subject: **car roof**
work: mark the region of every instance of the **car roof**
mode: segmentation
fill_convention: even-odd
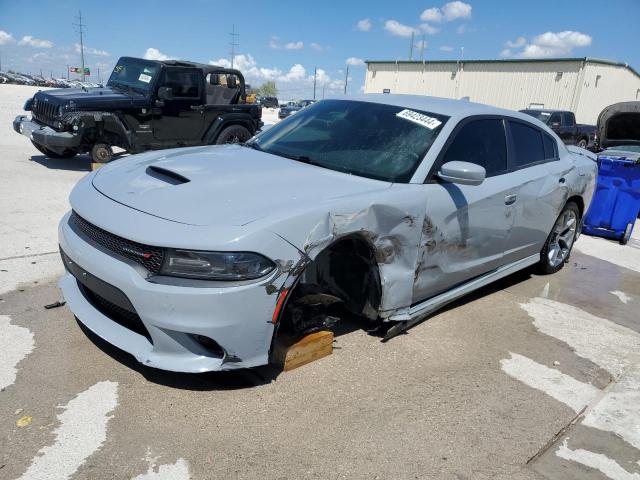
[[[402,107],[409,109],[414,109],[460,118],[478,115],[501,115],[521,119],[527,122],[536,124],[541,123],[529,115],[523,113],[465,100],[458,100],[439,97],[396,94],[365,94],[343,97],[338,97],[332,98],[338,100],[350,100],[384,104]]]

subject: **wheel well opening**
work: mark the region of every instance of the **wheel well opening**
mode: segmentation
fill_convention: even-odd
[[[578,207],[580,215],[580,218],[582,218],[584,214],[584,201],[582,197],[577,195],[569,198],[568,197],[567,203],[571,202],[575,203]]]
[[[289,296],[280,321],[279,330],[291,335],[298,336],[317,330],[339,328],[338,323],[350,316],[355,316],[377,325],[379,308],[381,299],[381,285],[374,247],[366,240],[356,234],[339,240],[322,251],[302,272]]]

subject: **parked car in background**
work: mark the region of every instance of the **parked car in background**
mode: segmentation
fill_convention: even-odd
[[[292,114],[316,102],[313,100],[301,100],[296,102],[289,102],[285,107],[281,106],[278,115],[279,118],[282,119],[286,118]]]
[[[277,108],[279,107],[279,103],[277,98],[275,97],[263,96],[259,96],[257,101],[260,104],[265,108]]]
[[[593,193],[597,168],[592,154],[576,147],[566,147],[549,127],[528,115],[469,102],[429,97],[381,94],[317,102],[244,144],[145,153],[106,166],[84,177],[70,194],[71,210],[59,223],[59,243],[67,272],[60,282],[67,303],[80,322],[103,339],[128,352],[146,366],[181,372],[199,372],[253,367],[273,361],[280,340],[331,327],[340,318],[335,312],[358,316],[369,330],[386,331],[386,340],[410,327],[437,309],[466,293],[534,264],[543,273],[557,272],[567,261]]]
[[[565,144],[570,145],[575,145],[581,148],[595,149],[595,139],[596,127],[592,125],[578,124],[576,122],[574,112],[563,110],[537,109],[526,109],[519,112],[533,116],[547,125],[560,137]]]
[[[245,104],[244,78],[239,71],[216,66],[180,61],[153,61],[123,56],[117,63],[105,89],[94,84],[80,83],[80,88],[69,90],[50,90],[37,92],[25,105],[25,110],[33,112],[31,120],[22,114],[13,121],[14,130],[30,139],[38,150],[51,158],[68,158],[80,153],[90,152],[93,161],[103,163],[110,161],[113,154],[112,147],[119,147],[131,153],[172,147],[245,142],[261,128],[261,109],[256,105]]]

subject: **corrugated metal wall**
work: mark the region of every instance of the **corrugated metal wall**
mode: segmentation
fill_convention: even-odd
[[[575,110],[578,121],[584,123],[595,123],[597,116],[604,106],[623,100],[635,100],[640,84],[640,79],[624,67],[589,63],[582,61],[565,61],[539,62],[461,62],[414,63],[369,63],[365,80],[365,93],[381,93],[388,88],[393,93],[428,95],[452,98],[468,97],[473,101],[516,110],[527,108],[534,104],[546,108]],[[596,75],[601,75],[596,88],[595,83]]]

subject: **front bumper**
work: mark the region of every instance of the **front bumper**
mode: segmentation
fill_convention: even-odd
[[[113,256],[86,241],[68,225],[68,213],[59,224],[59,243],[68,260],[81,267],[72,274],[69,268],[59,283],[70,309],[83,324],[100,337],[119,348],[131,354],[142,364],[165,370],[194,373],[245,368],[268,364],[274,326],[270,321],[278,295],[269,295],[265,286],[274,280],[277,271],[258,283],[210,287],[160,284],[141,275],[140,267]],[[114,320],[98,309],[74,275],[79,271],[118,291],[129,301],[148,333],[148,337]],[[195,339],[197,334],[215,341],[224,351],[223,355],[214,354]]]
[[[66,132],[59,132],[48,126],[38,123],[32,119],[31,120],[26,116],[22,115],[16,117],[13,122],[14,131],[23,135],[30,139],[36,143],[49,149],[60,153],[65,150],[78,148],[82,140],[80,135],[76,133]]]

